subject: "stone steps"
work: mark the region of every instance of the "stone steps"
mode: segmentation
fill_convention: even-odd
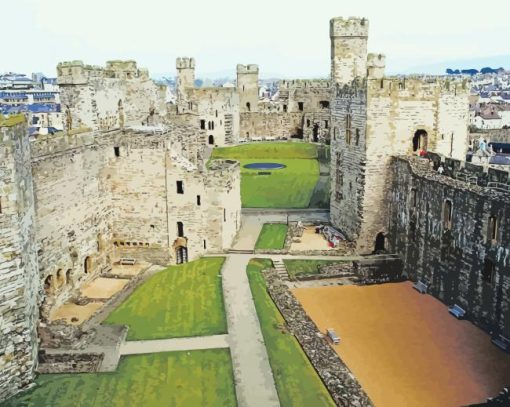
[[[284,281],[289,281],[289,276],[285,265],[283,261],[281,260],[273,260],[273,265],[276,272],[280,279]]]

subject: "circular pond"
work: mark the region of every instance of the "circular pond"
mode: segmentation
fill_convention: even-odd
[[[256,170],[276,170],[281,169],[287,167],[283,164],[277,163],[259,162],[261,163],[252,163],[246,164],[245,163],[244,168]]]

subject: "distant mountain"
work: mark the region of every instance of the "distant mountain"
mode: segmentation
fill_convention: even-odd
[[[508,55],[502,55],[496,56],[465,59],[451,60],[418,66],[403,70],[400,74],[433,74],[438,75],[445,74],[447,68],[456,69],[475,69],[479,70],[484,67],[491,67],[496,68],[503,67],[510,70],[510,54]]]

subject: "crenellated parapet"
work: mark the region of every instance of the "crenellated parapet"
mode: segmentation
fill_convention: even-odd
[[[87,65],[80,61],[72,61],[60,62],[57,66],[57,78],[59,85],[83,85],[88,83],[92,79],[102,79],[106,78],[113,79],[120,79],[129,80],[134,79],[149,80],[149,71],[145,68],[138,68],[135,60],[112,60],[107,62],[105,67],[93,65]]]
[[[330,37],[368,37],[369,26],[369,22],[366,18],[354,17],[345,18],[343,17],[337,17],[330,20]]]
[[[237,74],[258,74],[259,72],[259,66],[256,64],[249,64],[247,65],[239,64],[236,66],[236,70]]]
[[[323,79],[313,79],[309,80],[305,79],[297,79],[293,80],[279,80],[279,89],[293,89],[316,88],[324,88],[326,89],[331,87],[331,81]]]

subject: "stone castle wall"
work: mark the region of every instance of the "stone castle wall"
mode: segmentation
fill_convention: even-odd
[[[510,216],[509,193],[469,184],[446,175],[440,175],[430,169],[427,160],[394,158],[391,167],[392,181],[388,209],[391,220],[388,231],[389,250],[400,255],[405,265],[404,271],[413,281],[420,280],[429,285],[429,292],[448,305],[458,304],[467,311],[467,318],[488,331],[501,332],[508,337],[510,333]],[[445,225],[445,201],[450,201],[452,208],[451,227]],[[497,219],[497,229],[494,238],[489,230],[489,219],[492,215]],[[463,171],[481,177],[483,170],[468,166]],[[483,276],[488,260],[493,266],[488,282]],[[458,166],[452,165],[452,171],[457,171]],[[503,179],[508,177],[508,173],[502,174]]]
[[[35,226],[34,199],[30,161],[30,150],[27,135],[26,123],[22,122],[9,127],[0,125],[0,400],[9,397],[28,385],[33,381],[37,360],[37,343],[36,330],[40,284],[38,276],[37,252],[35,236]]]
[[[377,234],[386,231],[388,220],[382,213],[387,204],[390,156],[401,154],[418,154],[414,151],[413,138],[418,131],[427,132],[426,141],[421,140],[421,147],[456,158],[464,158],[468,145],[468,89],[465,83],[451,83],[439,80],[429,82],[417,79],[408,80],[385,78],[380,80],[361,80],[338,88],[332,111],[332,121],[333,133],[337,132],[338,137],[332,141],[332,155],[339,166],[332,164],[332,215],[333,223],[345,231],[350,238],[357,240],[358,249],[363,252],[372,252]],[[346,143],[347,125],[350,116],[350,143]],[[341,189],[335,184],[344,181]],[[338,168],[342,168],[342,174],[338,175]],[[343,188],[341,195],[336,194]],[[361,105],[366,106],[364,111]]]

